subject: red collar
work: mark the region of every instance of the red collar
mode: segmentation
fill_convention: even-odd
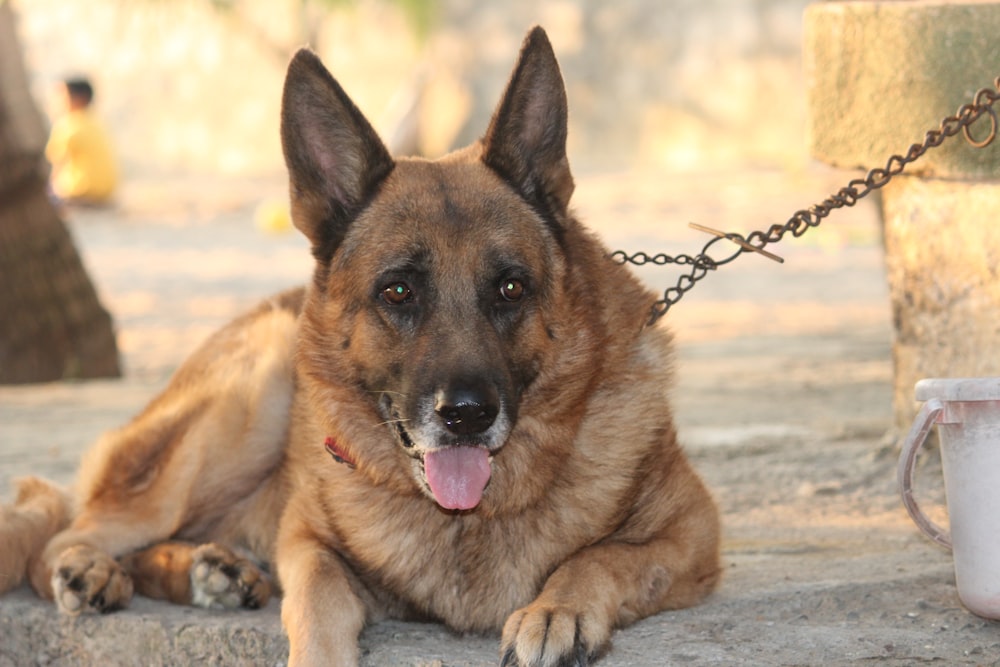
[[[340,447],[332,437],[327,437],[325,440],[324,446],[327,451],[337,463],[341,463],[347,465],[350,469],[354,469],[356,465],[355,461]]]

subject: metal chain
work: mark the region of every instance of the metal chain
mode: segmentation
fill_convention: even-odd
[[[651,264],[661,266],[673,264],[692,267],[687,273],[680,276],[674,286],[666,289],[662,298],[652,304],[648,325],[652,325],[710,272],[732,261],[745,252],[760,252],[767,245],[778,242],[789,232],[797,238],[809,229],[815,227],[834,210],[852,206],[872,192],[883,187],[903,171],[907,165],[917,160],[930,149],[939,146],[948,138],[961,132],[969,144],[976,148],[982,148],[991,144],[998,133],[998,117],[993,105],[1000,97],[1000,77],[996,77],[993,89],[983,88],[976,93],[972,103],[961,105],[954,115],[944,118],[937,129],[927,132],[922,143],[912,144],[904,155],[892,155],[887,161],[885,167],[870,170],[864,178],[853,179],[836,193],[808,209],[796,211],[784,225],[773,224],[765,231],[754,231],[745,237],[737,233],[718,233],[695,255],[682,254],[673,256],[662,253],[651,255],[644,252],[630,254],[620,250],[610,254],[611,259],[620,264],[644,265]],[[987,136],[979,140],[972,138],[971,126],[984,114],[990,117],[990,129]],[[713,245],[724,239],[737,244],[731,254],[721,259],[713,258],[710,254]]]

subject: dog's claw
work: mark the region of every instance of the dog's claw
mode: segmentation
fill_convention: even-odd
[[[557,663],[557,667],[588,667],[591,663],[592,654],[591,656],[582,642],[577,642],[574,646],[572,654],[565,656]],[[504,651],[498,667],[522,667],[522,666],[516,655],[515,649],[511,647]]]
[[[506,650],[503,654],[500,662],[498,667],[517,667],[518,664],[513,647]]]

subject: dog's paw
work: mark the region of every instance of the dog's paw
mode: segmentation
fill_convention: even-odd
[[[536,602],[511,615],[505,624],[501,646],[501,667],[587,667],[605,651],[610,635],[610,626],[585,612],[564,607],[547,605]]]
[[[133,582],[115,559],[106,553],[88,546],[74,546],[63,551],[56,561],[51,581],[55,602],[61,612],[72,616],[95,613],[105,613],[126,607],[133,596]]]
[[[233,609],[241,607],[255,609],[265,606],[270,598],[270,585],[264,573],[250,561],[237,556],[229,549],[213,543],[200,545],[193,553],[190,576],[193,605],[210,609]]]

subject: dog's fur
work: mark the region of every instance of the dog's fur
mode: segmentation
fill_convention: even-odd
[[[653,298],[567,210],[574,185],[566,157],[566,98],[556,59],[542,29],[529,33],[513,76],[482,141],[439,160],[392,159],[370,126],[314,55],[301,51],[290,64],[283,98],[282,131],[295,225],[311,240],[316,266],[310,287],[278,296],[217,333],[181,367],[167,388],[129,425],[104,437],[87,456],[80,471],[74,516],[28,569],[34,588],[71,615],[126,606],[133,592],[204,606],[260,606],[271,595],[269,580],[254,563],[273,563],[283,593],[282,618],[291,643],[290,665],[354,665],[359,659],[356,639],[366,622],[385,617],[438,620],[459,632],[501,632],[501,660],[508,666],[584,665],[607,647],[612,629],[653,613],[695,604],[713,589],[719,578],[717,508],[677,444],[666,395],[671,383],[669,334],[644,324]],[[20,542],[28,552],[39,549],[36,535]],[[3,567],[25,568],[26,555]],[[56,513],[35,525],[60,523]]]

